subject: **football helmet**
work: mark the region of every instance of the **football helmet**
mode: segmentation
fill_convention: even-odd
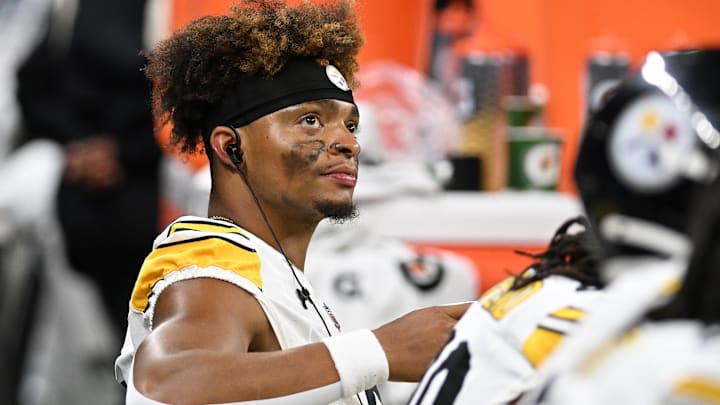
[[[607,93],[603,102],[586,120],[578,151],[574,175],[580,197],[606,256],[650,254],[669,257],[689,254],[690,246],[687,236],[687,228],[695,195],[718,175],[720,138],[720,74],[720,49],[703,49],[650,53],[641,68]]]

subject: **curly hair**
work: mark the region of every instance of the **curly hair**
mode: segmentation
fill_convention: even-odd
[[[193,21],[162,42],[149,53],[145,73],[153,84],[153,112],[164,123],[173,123],[170,143],[184,153],[194,153],[202,143],[201,131],[208,113],[213,110],[229,91],[234,91],[239,78],[249,75],[274,76],[293,57],[311,57],[321,65],[333,64],[341,71],[352,88],[356,88],[358,84],[354,76],[358,69],[356,57],[363,42],[352,0],[339,0],[333,3],[312,4],[307,1],[295,7],[288,6],[283,0],[242,0],[230,8],[228,16],[208,16]]]
[[[560,275],[574,279],[587,286],[601,288],[605,285],[600,278],[598,270],[599,259],[597,253],[597,244],[590,231],[589,221],[585,217],[579,216],[568,220],[559,227],[552,238],[546,251],[536,254],[520,251],[515,253],[530,257],[536,261],[526,267],[520,275],[515,278],[511,289],[515,290],[552,275]],[[570,227],[575,224],[583,225],[584,230],[571,234],[567,232]]]

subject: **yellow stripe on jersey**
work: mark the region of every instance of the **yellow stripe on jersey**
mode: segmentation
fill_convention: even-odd
[[[704,404],[720,404],[720,381],[715,381],[707,379],[695,377],[686,377],[679,382],[675,387],[673,395],[675,396],[687,398],[698,401]]]
[[[662,297],[669,297],[673,296],[681,289],[682,285],[682,279],[676,279],[667,282],[662,286],[661,293]]]
[[[504,317],[518,305],[528,299],[542,288],[543,284],[542,280],[536,281],[516,290],[507,291],[513,284],[513,279],[508,279],[503,281],[499,288],[489,292],[481,297],[480,302],[483,308],[489,312],[494,318],[498,320]]]
[[[246,238],[248,237],[238,228],[232,225],[224,225],[207,222],[195,221],[180,221],[172,224],[168,231],[168,237],[178,231],[186,230],[190,230],[202,232],[219,233],[231,233],[240,235]]]
[[[534,330],[533,332],[525,341],[522,349],[525,356],[532,365],[536,368],[554,351],[556,347],[564,338],[564,334],[552,330],[539,327]]]
[[[147,257],[142,267],[131,297],[131,307],[138,311],[145,311],[154,285],[171,273],[195,265],[201,268],[204,267],[213,266],[233,272],[249,280],[259,288],[262,288],[262,279],[260,271],[260,259],[255,251],[235,243],[218,235],[207,235],[202,237],[165,245],[157,248]]]
[[[479,299],[481,306],[487,310],[488,310],[505,294],[509,291],[514,282],[515,278],[514,276],[510,276],[498,283],[488,289]]]
[[[585,316],[585,312],[581,309],[570,307],[564,307],[553,312],[549,315],[555,318],[575,322],[582,320]]]

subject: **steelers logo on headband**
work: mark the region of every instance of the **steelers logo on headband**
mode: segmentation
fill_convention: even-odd
[[[325,69],[328,78],[335,86],[344,91],[349,91],[350,87],[348,86],[347,82],[342,74],[335,66],[331,65],[327,65]]]
[[[271,77],[266,77],[257,73],[241,75],[221,99],[209,112],[204,124],[203,135],[207,140],[214,127],[221,125],[240,127],[271,113],[290,106],[306,102],[328,99],[338,100],[355,104],[350,86],[340,71],[333,65],[323,66],[311,57],[298,57],[289,60],[281,70]]]

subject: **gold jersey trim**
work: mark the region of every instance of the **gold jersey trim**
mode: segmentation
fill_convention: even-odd
[[[686,377],[677,384],[674,391],[674,396],[682,397],[702,401],[702,403],[715,404],[720,404],[720,381],[716,381],[698,377]]]
[[[536,368],[541,365],[544,360],[553,352],[558,344],[564,339],[565,335],[561,332],[545,328],[540,326],[534,330],[530,336],[525,341],[522,348],[523,353],[530,363]]]
[[[246,235],[237,227],[197,221],[180,221],[169,226],[165,241],[159,243],[146,259],[141,269],[132,293],[130,304],[134,310],[144,312],[148,307],[149,301],[153,288],[157,282],[165,278],[169,274],[193,266],[200,268],[214,267],[232,272],[248,280],[261,290],[263,285],[259,256],[254,249],[244,244],[240,238],[248,239]]]
[[[573,322],[578,322],[582,320],[585,316],[585,311],[581,309],[572,307],[565,307],[555,311],[550,314],[550,316],[555,318]]]

